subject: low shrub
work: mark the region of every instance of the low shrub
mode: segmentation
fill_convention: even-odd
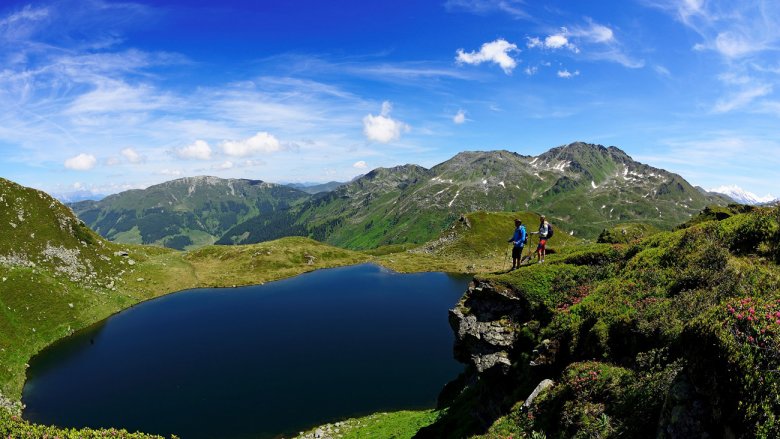
[[[732,299],[717,306],[691,324],[683,334],[683,344],[689,348],[686,352],[686,358],[699,385],[712,384],[710,388],[720,405],[717,410],[724,415],[722,419],[715,417],[714,421],[728,425],[738,434],[747,437],[780,437],[780,298],[768,298],[744,297]]]

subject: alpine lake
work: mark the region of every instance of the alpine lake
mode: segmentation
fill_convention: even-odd
[[[187,438],[285,438],[316,425],[380,411],[432,408],[442,387],[464,370],[451,354],[454,337],[448,323],[448,309],[456,305],[471,277],[438,273],[398,274],[375,265],[363,265],[321,270],[262,285],[234,288],[186,290],[141,303],[54,344],[32,359],[23,393],[24,417],[34,422],[69,427],[114,427]]]

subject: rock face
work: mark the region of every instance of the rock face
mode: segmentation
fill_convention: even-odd
[[[474,366],[479,374],[495,367],[506,372],[511,364],[510,357],[513,346],[517,340],[522,321],[527,319],[520,299],[511,295],[510,290],[498,290],[488,283],[475,280],[457,306],[449,312],[449,320],[456,337],[454,351],[456,360]]]

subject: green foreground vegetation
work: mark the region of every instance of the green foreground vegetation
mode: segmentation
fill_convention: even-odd
[[[341,437],[537,437],[544,431],[548,437],[681,437],[699,434],[780,437],[780,355],[780,209],[710,208],[672,233],[638,225],[618,226],[601,234],[599,244],[576,240],[558,226],[545,264],[531,264],[508,274],[512,219],[519,216],[531,232],[538,223],[538,216],[527,213],[472,213],[463,216],[437,239],[419,247],[403,243],[362,252],[337,248],[300,237],[242,246],[209,246],[188,252],[108,242],[89,229],[66,208],[47,195],[0,179],[0,223],[5,237],[0,243],[0,407],[0,432],[6,437],[103,437],[152,437],[110,430],[69,431],[28,424],[19,417],[19,401],[28,360],[47,345],[141,301],[186,288],[225,287],[262,283],[317,269],[367,262],[378,263],[400,272],[435,271],[481,273],[456,309],[465,316],[475,316],[512,339],[502,346],[479,345],[467,336],[457,336],[456,357],[467,363],[491,349],[506,361],[480,371],[473,363],[462,376],[443,390],[437,411],[391,413],[342,422]],[[527,395],[546,377],[554,382],[530,407],[522,407]]]
[[[716,219],[710,209],[678,231],[657,233],[631,242],[581,245],[550,255],[548,263],[526,267],[508,274],[477,275],[477,287],[469,291],[457,307],[461,313],[489,325],[482,336],[501,334],[512,337],[511,345],[492,344],[465,335],[456,342],[456,356],[467,361],[493,351],[506,354],[510,363],[477,373],[474,363],[456,385],[444,393],[455,395],[441,405],[449,410],[439,420],[419,433],[419,437],[532,437],[544,431],[548,438],[583,437],[780,437],[780,243],[780,209],[735,207],[720,210]],[[523,405],[534,388],[545,378],[553,381],[530,405]],[[619,229],[603,236],[624,236]]]
[[[420,429],[433,423],[439,418],[441,412],[434,410],[382,412],[358,418],[352,418],[324,425],[310,430],[299,435],[296,439],[314,439],[320,437],[324,438],[355,439],[383,438],[404,439],[412,438]]]

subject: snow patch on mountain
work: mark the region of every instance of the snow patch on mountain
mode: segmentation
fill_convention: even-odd
[[[714,192],[726,195],[738,202],[744,204],[754,205],[767,203],[778,200],[770,194],[762,197],[758,196],[751,192],[747,191],[736,185],[724,185],[716,188],[709,189],[710,192]]]

